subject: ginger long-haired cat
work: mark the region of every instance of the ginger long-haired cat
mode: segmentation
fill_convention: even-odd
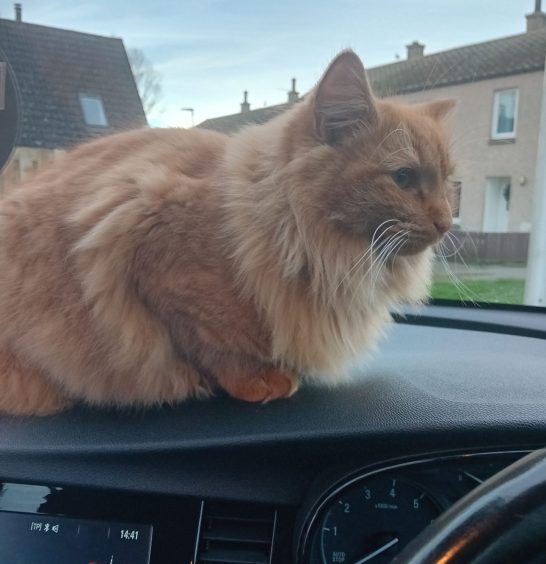
[[[234,397],[256,403],[292,395],[303,375],[326,374],[339,378],[348,359],[372,348],[394,305],[425,298],[430,278],[431,248],[452,225],[448,194],[451,165],[443,120],[453,103],[446,101],[410,106],[373,99],[360,58],[346,50],[332,62],[317,87],[293,108],[264,125],[248,127],[231,137],[203,130],[141,130],[103,138],[75,149],[0,202],[0,411],[18,414],[48,414],[78,402],[102,405],[150,405],[207,395],[221,388]]]

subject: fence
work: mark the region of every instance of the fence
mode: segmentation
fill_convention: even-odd
[[[453,251],[457,249],[462,257],[466,262],[477,263],[502,263],[511,262],[515,263],[526,262],[527,258],[529,241],[529,233],[519,233],[521,232],[507,233],[465,232],[466,231],[453,230],[450,234],[453,239],[452,244],[447,242],[448,248],[455,244]],[[453,256],[451,260],[456,260],[457,256]]]

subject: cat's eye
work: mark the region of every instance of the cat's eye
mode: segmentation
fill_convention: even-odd
[[[416,182],[416,174],[414,170],[406,167],[394,171],[391,175],[393,179],[399,187],[403,189],[407,189],[415,186]]]

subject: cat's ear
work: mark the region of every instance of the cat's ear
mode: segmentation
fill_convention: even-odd
[[[424,109],[429,116],[438,121],[441,121],[447,117],[456,105],[456,101],[452,99],[443,99],[424,104]]]
[[[377,121],[377,113],[373,96],[367,80],[365,70],[361,61],[355,53],[349,50],[343,52],[333,60],[316,88],[314,100],[314,123],[316,136],[323,142],[333,145],[337,144],[360,128],[371,128]]]

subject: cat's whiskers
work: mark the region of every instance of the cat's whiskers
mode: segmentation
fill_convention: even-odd
[[[375,283],[378,279],[381,271],[383,267],[388,259],[390,254],[401,240],[404,239],[409,232],[405,231],[397,234],[390,238],[389,243],[382,249],[381,253],[381,259],[377,267],[376,271],[375,276],[372,277],[372,285],[375,285]]]
[[[460,251],[462,247],[462,243],[457,248],[456,245],[456,241],[454,237],[451,233],[447,232],[446,234],[448,239],[454,248],[455,250],[455,256],[457,256],[468,272],[470,269],[468,265],[462,255]]]
[[[385,234],[394,225],[388,225],[378,236],[378,232],[384,225],[399,222],[399,220],[393,218],[384,221],[375,229],[371,239],[369,248],[361,255],[358,258],[334,289],[333,296],[334,297],[339,289],[354,271],[369,257],[373,260],[374,245],[378,244],[383,245],[384,241],[380,241]]]
[[[461,255],[460,251],[464,246],[466,240],[470,241],[476,257],[478,254],[478,250],[475,242],[473,238],[467,230],[461,228],[461,231],[464,235],[464,239],[461,240],[461,243],[457,250],[457,254],[466,267],[466,263]],[[447,236],[451,243],[455,246],[455,236],[451,233],[447,231]]]
[[[394,268],[393,268],[395,261],[396,258],[403,245],[401,243],[392,255],[391,266],[391,273],[394,274]],[[408,234],[411,232],[409,231],[406,233]]]
[[[450,258],[456,255],[462,247],[463,243],[460,244],[458,248],[455,248],[455,244],[453,240],[449,238],[449,242],[453,245],[453,250],[450,252],[447,246],[443,240],[437,243],[434,250],[436,255],[440,258]],[[448,235],[446,232],[446,236]]]
[[[422,92],[426,92],[428,88],[429,79],[430,80],[431,80],[435,72],[438,65],[438,59],[436,59],[426,79]]]
[[[394,135],[400,133],[404,136],[409,140],[410,138],[409,133],[404,129],[401,127],[399,127],[389,132],[382,140],[374,149],[369,157],[371,160],[389,138]]]
[[[360,276],[358,283],[354,284],[352,288],[352,292],[351,299],[349,305],[351,309],[355,299],[355,297],[359,294],[361,286],[366,279],[368,274],[373,267],[374,263],[380,258],[380,254],[383,248],[389,243],[391,236],[384,241],[381,242],[376,250],[378,253],[375,258],[371,254],[367,270],[362,274]]]
[[[330,296],[332,302],[337,297],[337,293],[339,289],[356,270],[362,265],[371,254],[372,252],[372,244],[370,247],[359,256],[353,265],[336,286]]]
[[[428,88],[428,90],[432,90],[433,89],[439,84],[441,80],[455,68],[460,65],[464,63],[466,63],[466,61],[461,60],[453,63],[446,68]],[[424,93],[425,89],[423,89]]]
[[[394,260],[398,254],[402,247],[404,242],[408,240],[408,235],[412,232],[409,230],[407,230],[401,234],[402,236],[401,240],[396,244],[387,257],[386,263],[390,259],[391,268],[391,272],[393,272],[393,268]]]
[[[462,301],[466,300],[472,302],[470,303],[476,304],[476,300],[473,298],[477,298],[477,295],[468,288],[455,274],[449,265],[447,260],[442,253],[437,255],[441,262],[448,277],[455,287]],[[440,247],[443,251],[445,248],[445,243],[440,242]]]
[[[405,153],[411,159],[418,160],[415,151],[413,147],[408,145],[391,152],[382,159],[378,164],[382,165],[392,157],[397,154],[401,153]]]
[[[418,163],[419,158],[413,144],[413,141],[408,131],[402,127],[402,124],[399,124],[398,128],[391,133],[397,132],[401,134],[399,140],[401,145],[397,148],[384,155],[379,162],[379,165],[384,165],[392,157],[400,153],[404,154],[405,159],[413,160]],[[384,142],[391,136],[387,135],[377,148],[373,151],[372,155],[375,155]],[[397,161],[400,159],[393,159],[393,161]]]
[[[375,293],[375,289],[380,279],[384,267],[388,260],[392,257],[394,252],[398,252],[406,240],[410,230],[403,231],[390,238],[389,243],[382,249],[381,254],[382,258],[377,266],[375,275],[371,276],[371,284],[369,298],[372,299]]]
[[[368,274],[372,272],[373,267],[379,258],[380,259],[385,248],[389,245],[392,240],[397,234],[396,233],[389,236],[386,240],[380,242],[378,237],[377,246],[378,256],[374,259],[373,255],[374,247],[374,237],[372,237],[372,241],[370,245],[369,266],[363,276],[361,280],[353,291],[353,299],[361,284]],[[386,233],[388,229],[392,228],[395,225],[390,225],[381,233],[381,237]],[[393,219],[387,221],[391,222],[400,223],[400,220]],[[385,224],[387,222],[383,222],[381,225]],[[375,237],[375,231],[374,234]]]
[[[381,242],[378,249],[375,249],[379,252],[376,257],[370,256],[370,261],[367,270],[362,275],[359,282],[354,286],[351,300],[349,307],[353,305],[355,298],[359,293],[362,285],[367,278],[373,279],[374,267],[378,264],[382,264],[383,258],[388,252],[395,239],[398,239],[400,233],[394,233],[385,240]]]

